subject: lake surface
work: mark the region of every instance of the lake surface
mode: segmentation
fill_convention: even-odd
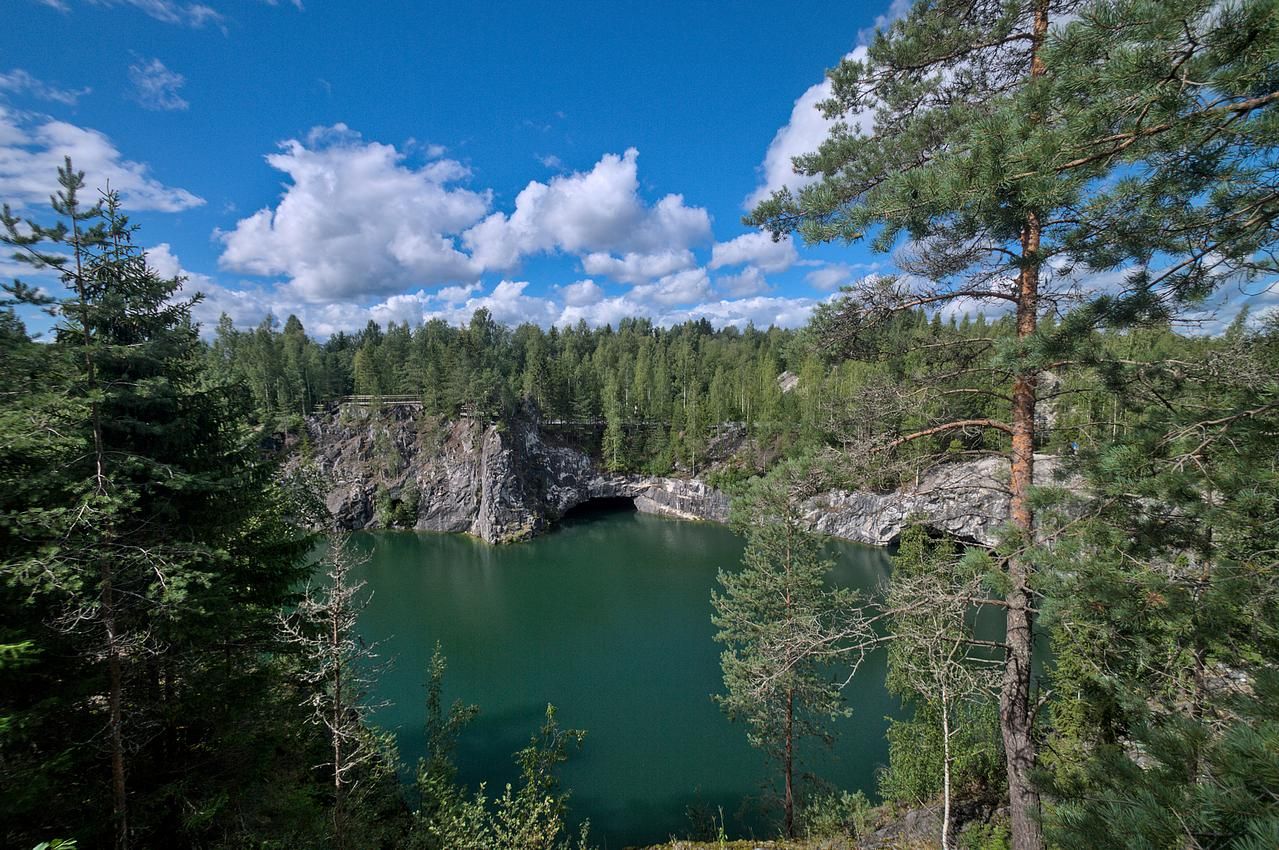
[[[422,723],[427,665],[435,642],[440,640],[449,663],[444,697],[480,705],[481,713],[459,742],[460,777],[472,787],[487,779],[491,792],[517,776],[511,757],[540,725],[547,702],[556,704],[562,726],[588,730],[584,747],[562,770],[574,820],[588,816],[596,842],[607,849],[658,841],[693,830],[687,808],[723,812],[729,835],[761,834],[770,828],[756,801],[770,776],[763,754],[747,745],[744,727],[729,722],[711,698],[722,689],[710,602],[718,568],[738,569],[743,542],[725,527],[612,510],[573,515],[550,534],[527,543],[497,547],[460,535],[401,532],[359,533],[351,541],[371,557],[359,570],[374,595],[360,622],[364,638],[382,642],[379,652],[394,663],[380,678],[372,698],[390,702],[372,718],[379,726],[396,731],[404,762],[414,764],[425,746]],[[898,702],[883,690],[883,654],[871,658],[845,693],[854,716],[838,724],[836,748],[811,754],[806,767],[838,787],[874,794],[876,769],[886,761],[885,716],[896,713]],[[881,550],[834,542],[835,583],[868,589],[887,575],[888,556]]]

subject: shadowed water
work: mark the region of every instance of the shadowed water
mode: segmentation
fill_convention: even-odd
[[[399,532],[357,533],[353,542],[371,556],[359,571],[375,594],[360,623],[365,639],[383,642],[379,652],[394,665],[381,676],[372,698],[390,701],[373,719],[396,732],[404,761],[413,764],[424,750],[422,719],[427,665],[435,642],[440,641],[449,660],[445,697],[478,704],[482,711],[460,742],[461,779],[473,786],[486,779],[491,793],[516,777],[511,754],[526,744],[549,702],[557,705],[562,725],[588,730],[585,746],[563,770],[574,818],[590,817],[596,842],[611,849],[690,832],[689,806],[713,812],[722,807],[730,835],[768,832],[770,825],[750,804],[769,777],[762,754],[748,746],[743,727],[729,723],[710,697],[722,688],[709,600],[718,568],[738,569],[743,542],[726,528],[614,510],[578,514],[547,535],[527,543],[497,547],[460,535]],[[839,787],[873,794],[875,769],[886,761],[885,719],[898,705],[883,689],[883,655],[873,657],[846,692],[854,716],[838,724],[835,750],[810,754],[806,767]],[[889,558],[880,550],[834,542],[835,583],[868,589],[885,576]]]

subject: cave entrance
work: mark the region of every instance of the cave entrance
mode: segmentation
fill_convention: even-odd
[[[607,515],[622,513],[632,513],[638,510],[632,497],[599,497],[589,499],[569,509],[561,518],[561,522],[587,521]]]

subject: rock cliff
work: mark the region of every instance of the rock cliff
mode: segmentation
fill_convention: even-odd
[[[327,483],[326,504],[337,528],[358,529],[403,525],[422,530],[466,532],[493,543],[519,541],[540,533],[574,507],[595,498],[631,498],[639,511],[681,518],[724,522],[728,520],[729,497],[697,479],[613,474],[602,471],[587,453],[570,443],[548,436],[532,420],[501,427],[464,419],[448,423],[420,415],[409,407],[389,407],[377,413],[348,409],[310,417],[306,442],[291,463],[313,462]]]
[[[449,422],[423,416],[409,407],[389,407],[377,412],[346,409],[309,418],[307,438],[290,463],[314,462],[327,484],[325,502],[337,528],[354,529],[400,526],[432,531],[465,532],[494,543],[519,541],[543,532],[572,508],[595,498],[630,498],[639,511],[679,518],[727,522],[729,509],[728,495],[697,479],[607,473],[574,442],[555,438],[531,420],[500,427],[465,419]],[[999,525],[989,517],[1007,514],[1007,464],[995,458],[942,465],[921,477],[916,485],[889,492],[831,490],[807,501],[806,515],[812,527],[833,537],[883,546],[894,541],[909,518],[917,516],[950,534],[984,543],[993,542]],[[1052,458],[1043,457],[1038,464],[1036,480],[1047,481],[1053,473]]]

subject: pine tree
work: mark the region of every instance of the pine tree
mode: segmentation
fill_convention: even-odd
[[[789,837],[795,836],[797,744],[806,737],[831,742],[828,721],[847,715],[837,682],[831,679],[830,664],[840,656],[839,639],[866,638],[866,623],[856,616],[853,595],[848,590],[826,588],[824,581],[833,564],[822,556],[820,540],[804,528],[799,511],[806,477],[798,467],[786,464],[767,479],[755,479],[735,505],[737,527],[748,539],[741,572],[720,571],[718,579],[723,591],[712,595],[716,640],[726,645],[720,660],[726,693],[716,699],[730,718],[747,723],[749,741],[776,762],[782,779],[783,832]]]

